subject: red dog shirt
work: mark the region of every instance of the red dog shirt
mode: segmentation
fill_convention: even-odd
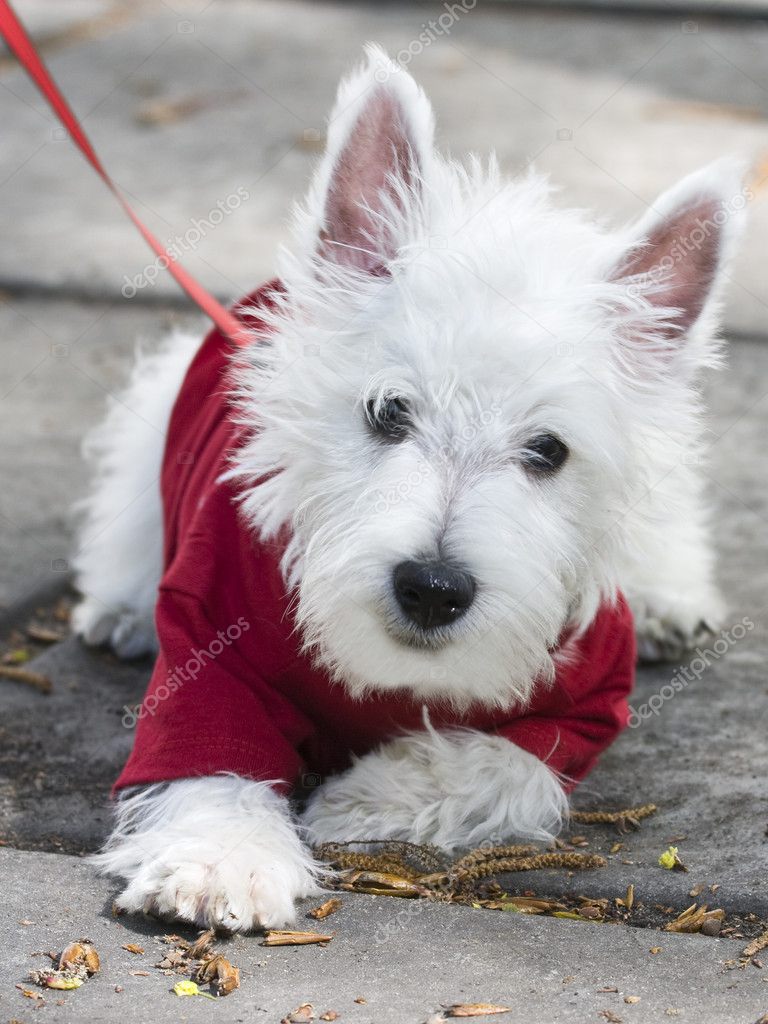
[[[144,702],[138,713],[134,749],[114,788],[227,772],[259,780],[282,780],[284,792],[303,780],[311,784],[404,730],[422,730],[424,702],[399,693],[354,699],[300,652],[279,567],[280,547],[261,543],[242,520],[235,503],[235,483],[219,481],[243,429],[235,423],[225,384],[232,344],[215,329],[206,338],[188,371],[171,416],[161,479],[165,529],[165,565],[156,612],[159,653]],[[635,663],[634,625],[623,598],[603,607],[550,686],[538,686],[528,706],[503,712],[478,709],[462,715],[436,702],[426,704],[434,727],[466,726],[507,738],[574,782],[580,780],[626,724]],[[264,307],[275,284],[263,287],[243,303]],[[257,318],[242,317],[258,330]]]

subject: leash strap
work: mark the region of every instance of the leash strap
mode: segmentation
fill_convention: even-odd
[[[0,34],[66,129],[89,163],[117,199],[124,210],[156,255],[161,258],[176,281],[199,308],[211,319],[218,329],[238,345],[244,345],[249,340],[241,322],[223,306],[171,256],[163,245],[138,217],[106,170],[75,115],[45,66],[34,44],[8,1],[0,0]]]

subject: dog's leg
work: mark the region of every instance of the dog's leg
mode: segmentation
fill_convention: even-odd
[[[714,579],[715,556],[708,523],[701,477],[695,465],[695,458],[670,464],[659,458],[647,473],[647,485],[638,495],[629,514],[628,532],[632,551],[621,583],[635,617],[639,656],[645,661],[674,660],[705,641],[723,624],[724,604]],[[649,442],[645,450],[653,454],[653,443]],[[669,440],[656,443],[670,449]]]
[[[123,798],[117,806],[117,826],[102,852],[91,858],[103,873],[124,879],[128,884],[115,901],[118,907],[128,911],[145,911],[207,927],[219,926],[235,931],[287,925],[295,918],[294,900],[318,892],[319,869],[300,839],[285,798],[278,795],[268,783],[224,775],[154,785]]]
[[[314,842],[389,838],[434,844],[445,849],[475,845],[490,838],[500,840],[510,836],[547,839],[557,832],[567,812],[567,798],[557,776],[542,761],[503,738],[469,730],[438,731],[429,728],[423,732],[405,734],[361,758],[347,772],[326,782],[312,797],[303,819]]]
[[[86,515],[78,532],[76,553],[73,559],[77,585],[83,596],[73,615],[73,627],[89,645],[109,642],[121,657],[134,657],[155,649],[154,608],[162,564],[163,531],[159,481],[165,439],[170,413],[184,375],[200,338],[179,334],[170,338],[159,352],[138,357],[128,389],[112,402],[106,418],[86,439],[85,452],[95,471],[91,494],[81,505]]]

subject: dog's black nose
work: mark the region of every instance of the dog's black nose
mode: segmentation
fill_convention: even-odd
[[[475,581],[468,573],[438,561],[429,562],[412,560],[400,563],[394,570],[394,588],[398,603],[407,617],[424,629],[447,625],[458,619],[471,606],[475,592]]]

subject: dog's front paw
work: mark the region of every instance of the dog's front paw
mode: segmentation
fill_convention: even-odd
[[[281,927],[291,923],[295,916],[295,901],[317,890],[313,877],[289,851],[276,851],[273,855],[261,849],[251,848],[246,843],[243,849],[232,851],[210,847],[199,856],[188,850],[170,848],[164,856],[144,864],[115,902],[118,908],[128,911],[141,911],[165,918],[190,922],[203,927],[219,927],[235,931],[245,931],[261,928]]]
[[[152,786],[120,801],[117,826],[105,849],[93,859],[104,873],[124,878],[128,883],[116,900],[117,907],[127,911],[142,911],[207,927],[221,927],[237,932],[262,927],[278,927],[290,923],[295,915],[295,900],[320,892],[317,879],[321,871],[300,839],[289,813],[287,802],[266,783],[254,782],[231,775],[176,781],[165,786]]]
[[[469,730],[436,731],[429,726],[422,732],[403,735],[359,759],[348,771],[324,783],[309,801],[303,820],[315,842],[354,840],[394,839],[433,844],[446,849],[475,845],[492,837],[520,836],[545,840],[557,832],[567,811],[567,798],[557,777],[544,763],[506,739]]]
[[[677,597],[670,599],[659,594],[630,600],[635,622],[638,652],[639,659],[644,662],[663,662],[679,660],[687,653],[710,641],[721,627],[724,614],[724,605],[718,594],[712,593],[703,598],[699,595],[693,595],[690,601]]]

